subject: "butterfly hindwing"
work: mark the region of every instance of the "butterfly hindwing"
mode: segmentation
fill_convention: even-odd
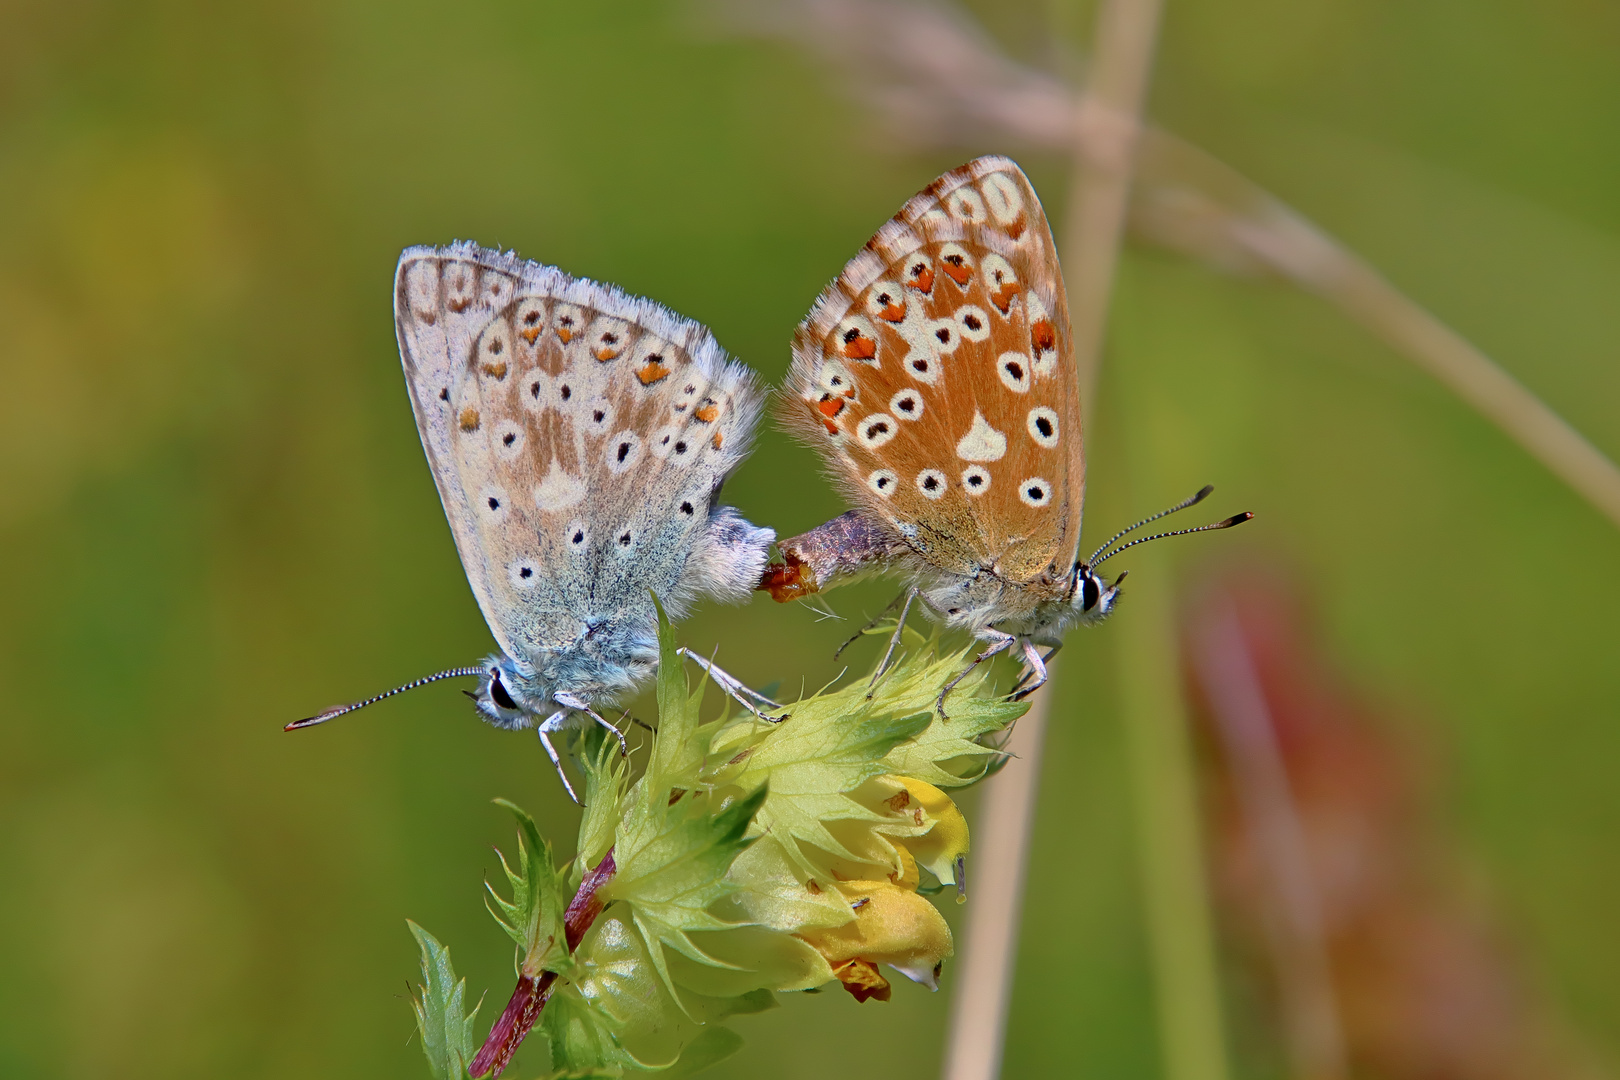
[[[1030,183],[1013,161],[987,156],[946,174],[908,202],[825,291],[795,335],[787,414],[791,423],[822,450],[836,478],[852,499],[891,524],[937,568],[962,575],[988,567],[1010,582],[1027,582],[1052,566],[1067,572],[1077,551],[1084,478],[1078,393],[1063,285],[1049,225]]]
[[[396,280],[396,322],[418,424],[465,569],[491,629],[507,654],[531,664],[576,649],[596,628],[628,620],[651,625],[651,591],[675,614],[708,584],[688,565],[706,540],[713,500],[721,480],[745,455],[761,400],[743,366],[729,361],[705,328],[651,303],[550,268],[469,244],[406,250]]]

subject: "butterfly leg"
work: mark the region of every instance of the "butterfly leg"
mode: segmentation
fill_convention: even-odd
[[[1025,640],[1024,646],[1026,657],[1026,670],[1014,686],[1009,698],[1015,701],[1020,700],[1042,686],[1049,679],[1046,666],[1062,645],[1053,646],[1044,657],[1038,656],[1033,643]],[[1031,683],[1033,677],[1033,685],[1025,685]]]
[[[867,696],[868,701],[872,698],[877,681],[889,668],[890,661],[901,641],[910,609],[918,594],[916,588],[911,588],[904,593],[904,605],[901,609],[896,626],[884,655],[869,683]]]
[[[538,738],[555,768],[569,798],[578,805],[582,805],[571,784],[562,766],[559,755],[548,736],[563,728],[569,715],[569,709],[563,709],[555,712],[537,727]]]
[[[722,669],[711,660],[703,657],[684,647],[678,650],[679,654],[695,663],[713,679],[719,687],[758,719],[768,723],[778,723],[785,720],[786,716],[774,717],[763,714],[754,702],[759,702],[770,708],[782,708],[780,704],[748,687],[738,679]]]
[[[904,601],[908,606],[915,595],[915,590],[909,590],[898,595],[875,616],[866,623],[859,631],[844,642],[835,652],[833,658],[838,659],[844,650],[862,638],[882,621],[891,612]]]
[[[615,737],[619,743],[622,756],[628,756],[628,747],[622,731],[597,713],[583,699],[566,692],[557,692],[553,694],[554,700],[572,710],[586,714]]]
[[[985,627],[979,632],[981,637],[989,641],[989,646],[982,652],[942,690],[936,701],[936,710],[941,717],[945,718],[944,702],[949,693],[980,664],[987,661],[1017,643],[1018,639],[1015,635],[1007,634],[990,627]]]

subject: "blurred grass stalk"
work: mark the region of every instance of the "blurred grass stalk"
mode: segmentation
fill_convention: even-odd
[[[1226,1057],[1185,710],[1180,697],[1172,607],[1162,565],[1124,620],[1118,672],[1140,843],[1139,860],[1158,1008],[1161,1052],[1167,1080],[1226,1080]],[[1093,64],[1075,124],[1073,186],[1061,244],[1083,408],[1092,409],[1109,307],[1130,204],[1132,171],[1162,8],[1160,0],[1104,0],[1097,13]],[[1015,852],[1014,879],[976,893],[965,930],[964,955],[959,965],[943,1076],[948,1080],[992,1080],[999,1075],[1016,954],[1023,872],[1038,779],[1049,684],[1038,703],[1042,724],[1014,750],[1023,760],[989,780],[976,845],[1004,863],[1001,852]],[[986,867],[979,880],[996,880]]]

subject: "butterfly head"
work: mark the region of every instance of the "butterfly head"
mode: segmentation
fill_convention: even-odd
[[[1111,613],[1121,594],[1120,586],[1127,575],[1123,573],[1110,584],[1090,566],[1083,563],[1076,565],[1070,605],[1077,616],[1076,621],[1081,624],[1092,624],[1100,621]]]
[[[482,717],[497,728],[515,730],[533,725],[537,714],[543,716],[549,711],[550,697],[537,678],[522,672],[514,661],[501,654],[486,659],[478,671],[479,681],[476,690],[465,691]]]

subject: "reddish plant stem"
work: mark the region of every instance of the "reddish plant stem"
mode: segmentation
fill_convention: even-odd
[[[517,985],[507,1005],[469,1067],[469,1076],[497,1080],[537,1021],[553,989],[556,979],[555,972],[544,971],[537,974],[520,973]],[[613,877],[616,867],[611,848],[597,866],[587,873],[565,913],[565,938],[568,951],[573,952],[604,907],[604,902],[597,895],[599,889]]]

